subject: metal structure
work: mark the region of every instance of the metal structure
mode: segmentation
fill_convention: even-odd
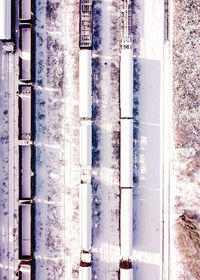
[[[132,48],[133,30],[133,21],[132,17],[133,11],[133,0],[121,0],[121,42],[122,48]]]
[[[79,33],[80,39],[79,45],[80,43],[80,48],[92,48],[92,0],[80,0],[80,29]]]

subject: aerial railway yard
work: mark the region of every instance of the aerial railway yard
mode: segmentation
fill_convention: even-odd
[[[83,0],[72,3],[68,1],[30,1],[20,0],[15,2],[15,9],[11,8],[11,1],[1,1],[6,8],[0,10],[7,12],[7,19],[14,10],[15,22],[7,22],[1,31],[1,49],[5,59],[15,59],[14,70],[13,87],[8,89],[5,81],[3,90],[9,92],[9,167],[9,202],[7,210],[12,218],[5,222],[11,232],[13,226],[15,232],[12,245],[6,238],[9,248],[8,262],[1,257],[0,278],[4,279],[49,280],[54,278],[88,280],[94,279],[115,280],[147,279],[148,274],[153,279],[161,279],[162,269],[162,207],[160,199],[162,195],[161,177],[155,177],[141,169],[147,164],[148,169],[154,164],[151,156],[146,163],[142,160],[138,160],[139,151],[135,152],[136,145],[140,150],[140,157],[148,155],[153,138],[152,133],[156,133],[158,148],[160,144],[160,135],[159,102],[155,104],[155,112],[150,123],[147,118],[151,113],[146,106],[144,97],[147,89],[141,85],[142,79],[149,75],[150,88],[155,78],[148,63],[143,62],[150,58],[156,62],[162,59],[160,50],[156,55],[143,49],[143,58],[138,57],[137,50],[139,42],[135,41],[135,17],[141,17],[141,12],[132,1],[109,1]],[[154,147],[156,162],[150,171],[161,173],[159,150]],[[148,99],[159,96],[160,88],[156,88],[150,91]],[[157,238],[158,246],[152,248],[146,231],[150,232],[153,244]],[[141,119],[136,115],[138,100],[143,104],[140,113]],[[160,196],[156,194],[157,201],[153,202],[153,195],[149,192],[156,189]],[[140,79],[134,69],[139,67],[142,73]],[[144,202],[148,193],[150,200],[147,207]],[[141,120],[141,132],[135,133]],[[151,226],[149,221],[159,212]],[[60,14],[68,17],[65,23]],[[146,32],[143,40],[150,40]],[[7,250],[5,243],[0,250]],[[12,74],[10,68],[7,79]],[[162,28],[157,30],[160,35]],[[145,183],[149,178],[151,183]],[[156,39],[152,44],[157,45]]]

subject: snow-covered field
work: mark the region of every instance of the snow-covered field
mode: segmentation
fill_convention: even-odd
[[[134,279],[162,279],[162,196],[163,192],[162,177],[162,108],[163,82],[163,58],[164,36],[164,5],[163,1],[135,1],[134,6],[134,14],[133,18],[134,24],[134,76],[134,151],[135,158],[134,161],[134,180],[135,184],[133,205],[134,211],[133,253],[134,269]]]
[[[77,15],[79,11],[78,1],[74,2],[64,1],[38,1],[36,15],[37,19],[36,30],[36,81],[35,85],[36,113],[36,142],[36,192],[35,196],[36,206],[35,229],[36,249],[35,247],[36,269],[36,279],[55,279],[56,276],[60,279],[78,279],[79,253],[78,233],[79,229],[78,220],[78,193],[80,179],[79,160],[79,133],[78,100],[78,19]]]
[[[199,156],[199,78],[199,60],[200,56],[199,45],[199,30],[200,26],[199,22],[200,6],[199,1],[186,1],[175,1],[172,8],[173,14],[172,22],[173,26],[172,41],[173,45],[172,49],[173,69],[173,127],[171,151],[172,151],[172,156],[171,191],[171,229],[171,257],[171,265],[170,270],[172,279],[188,279],[195,280],[200,279],[200,241],[199,237],[200,233],[200,190],[199,169],[200,165]]]

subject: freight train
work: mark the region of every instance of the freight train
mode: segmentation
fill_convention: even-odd
[[[81,253],[79,271],[79,280],[91,280],[92,278],[91,264],[92,228],[92,194],[91,177],[92,155],[92,83],[92,60],[91,56],[92,42],[92,0],[80,0],[80,11],[79,48],[80,46],[79,55],[79,106],[80,128],[80,153],[81,181],[79,192],[79,220],[80,230],[79,234],[80,238],[80,245]]]
[[[34,88],[32,84],[34,81],[34,30],[33,26],[34,20],[34,0],[19,0],[18,3],[19,34],[18,40],[19,50],[19,69],[18,100],[18,122],[19,160],[19,212],[19,232],[18,236],[19,258],[19,263],[17,271],[18,279],[25,280],[23,279],[32,280],[35,278],[34,272],[34,197],[34,185],[35,181],[34,170],[34,96]]]

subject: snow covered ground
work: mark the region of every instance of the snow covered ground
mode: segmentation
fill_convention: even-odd
[[[36,205],[35,229],[36,245],[35,251],[36,265],[36,279],[55,279],[56,276],[60,279],[78,279],[79,253],[79,249],[78,234],[79,230],[78,219],[78,191],[80,179],[79,160],[79,133],[78,100],[78,19],[79,7],[78,2],[66,1],[38,1],[36,8],[37,25],[36,26],[36,81],[35,85],[36,113],[36,193],[35,197]]]
[[[16,94],[18,87],[17,79],[18,73],[16,65],[18,61],[18,52],[14,55],[9,52],[5,52],[1,42],[0,47],[1,58],[0,56],[0,108],[1,120],[0,135],[1,139],[0,152],[1,150],[0,159],[1,164],[0,181],[0,190],[1,194],[0,197],[1,201],[0,206],[0,217],[1,219],[0,236],[1,243],[0,248],[0,278],[5,280],[8,279],[14,279],[15,271],[17,265],[18,253],[18,235],[17,218],[18,206],[17,202],[18,196],[17,192],[18,190],[18,156],[17,158],[18,150],[17,140],[18,134],[16,102],[17,98]]]
[[[1,56],[0,61],[1,59],[0,67],[1,65],[1,79],[0,88],[1,86],[0,94],[1,122],[0,138],[1,140],[0,150],[1,168],[0,184],[1,188],[0,203],[1,207],[0,216],[1,221],[0,236],[1,241],[0,252],[0,261],[2,266],[0,270],[0,276],[2,279],[8,275],[8,261],[7,254],[9,250],[8,247],[8,231],[7,233],[8,225],[8,207],[9,209],[8,202],[8,176],[9,172],[8,167],[9,153],[8,155],[9,143],[8,145],[9,138],[8,133],[9,129],[8,120],[8,107],[9,109],[8,100],[8,93],[5,92],[5,83],[2,82],[5,80],[6,68],[5,57]]]
[[[171,154],[172,170],[170,178],[171,179],[170,198],[171,224],[170,247],[171,258],[170,267],[170,275],[171,279],[188,279],[195,280],[200,279],[200,241],[199,237],[200,233],[200,209],[199,205],[200,195],[199,187],[200,183],[199,176],[199,103],[199,59],[200,55],[199,46],[199,30],[200,26],[199,21],[200,6],[199,1],[174,1],[170,11],[174,12],[170,22],[171,28],[172,59],[173,67],[173,126],[171,132]]]
[[[93,120],[93,192],[94,201],[93,228],[93,279],[118,279],[119,261],[120,254],[119,245],[119,42],[120,36],[118,23],[119,13],[119,5],[118,1],[94,1],[94,22],[99,20],[97,11],[101,10],[100,27],[101,25],[100,38],[100,42],[97,49],[93,51],[93,109]],[[94,23],[94,35],[98,28]],[[112,42],[115,37],[115,43]]]
[[[133,205],[134,211],[133,253],[134,267],[134,279],[162,279],[162,269],[162,187],[162,160],[161,156],[162,152],[162,115],[161,106],[163,91],[163,58],[164,36],[164,8],[163,1],[156,0],[154,1],[147,1],[135,1],[134,6],[134,53],[135,57],[134,62],[134,139],[134,153],[135,157],[134,180],[135,185]]]

